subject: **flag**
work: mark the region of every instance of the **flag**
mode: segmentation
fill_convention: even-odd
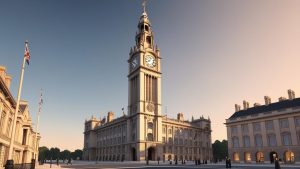
[[[29,65],[30,55],[28,47],[28,41],[25,41],[25,49],[24,56],[28,65]]]
[[[42,92],[41,91],[40,100],[40,104],[43,104]]]

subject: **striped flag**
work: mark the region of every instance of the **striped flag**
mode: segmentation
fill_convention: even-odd
[[[24,56],[28,65],[29,65],[30,57],[30,55],[28,47],[28,41],[25,41],[25,49]]]

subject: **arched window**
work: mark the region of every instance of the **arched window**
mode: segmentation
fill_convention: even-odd
[[[145,25],[145,30],[148,31],[149,31],[149,26],[147,25]]]
[[[290,145],[291,145],[291,136],[289,132],[285,132],[281,134],[282,138],[282,141],[283,145],[287,146]]]
[[[286,151],[284,154],[284,159],[286,163],[294,163],[295,161],[295,157],[293,152],[291,151]]]
[[[244,147],[250,147],[250,137],[248,136],[243,136],[243,141]]]
[[[149,141],[153,141],[153,134],[152,133],[148,133],[147,136],[147,140]]]
[[[258,135],[255,135],[255,146],[260,147],[264,146],[263,145],[262,136],[260,134],[256,134]]]
[[[239,141],[238,137],[233,137],[232,140],[232,144],[233,148],[238,148],[239,146]]]

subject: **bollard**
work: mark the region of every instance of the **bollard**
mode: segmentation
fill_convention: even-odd
[[[35,169],[35,159],[33,159],[32,158],[31,163],[30,169]]]
[[[12,160],[7,160],[6,162],[5,169],[13,169],[14,167],[14,161]]]

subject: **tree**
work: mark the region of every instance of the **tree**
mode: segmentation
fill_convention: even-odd
[[[212,145],[213,153],[213,157],[215,162],[219,162],[218,161],[226,159],[226,158],[228,155],[228,147],[227,143],[228,144],[227,140],[223,140],[221,143],[219,140],[216,140]]]
[[[61,154],[59,155],[60,159],[61,159],[65,160],[70,158],[71,156],[71,152],[69,150],[65,150],[59,153]]]
[[[44,146],[43,147],[39,147],[39,153],[38,157],[39,159],[38,158],[39,161],[43,161],[49,158],[50,152],[48,148]]]
[[[78,160],[76,159],[82,160],[82,157],[83,151],[79,149],[75,150],[75,151],[71,153],[71,158],[75,160]]]
[[[50,151],[50,159],[51,157],[53,161],[53,159],[58,159],[60,154],[60,149],[56,147],[55,148],[51,148]]]

